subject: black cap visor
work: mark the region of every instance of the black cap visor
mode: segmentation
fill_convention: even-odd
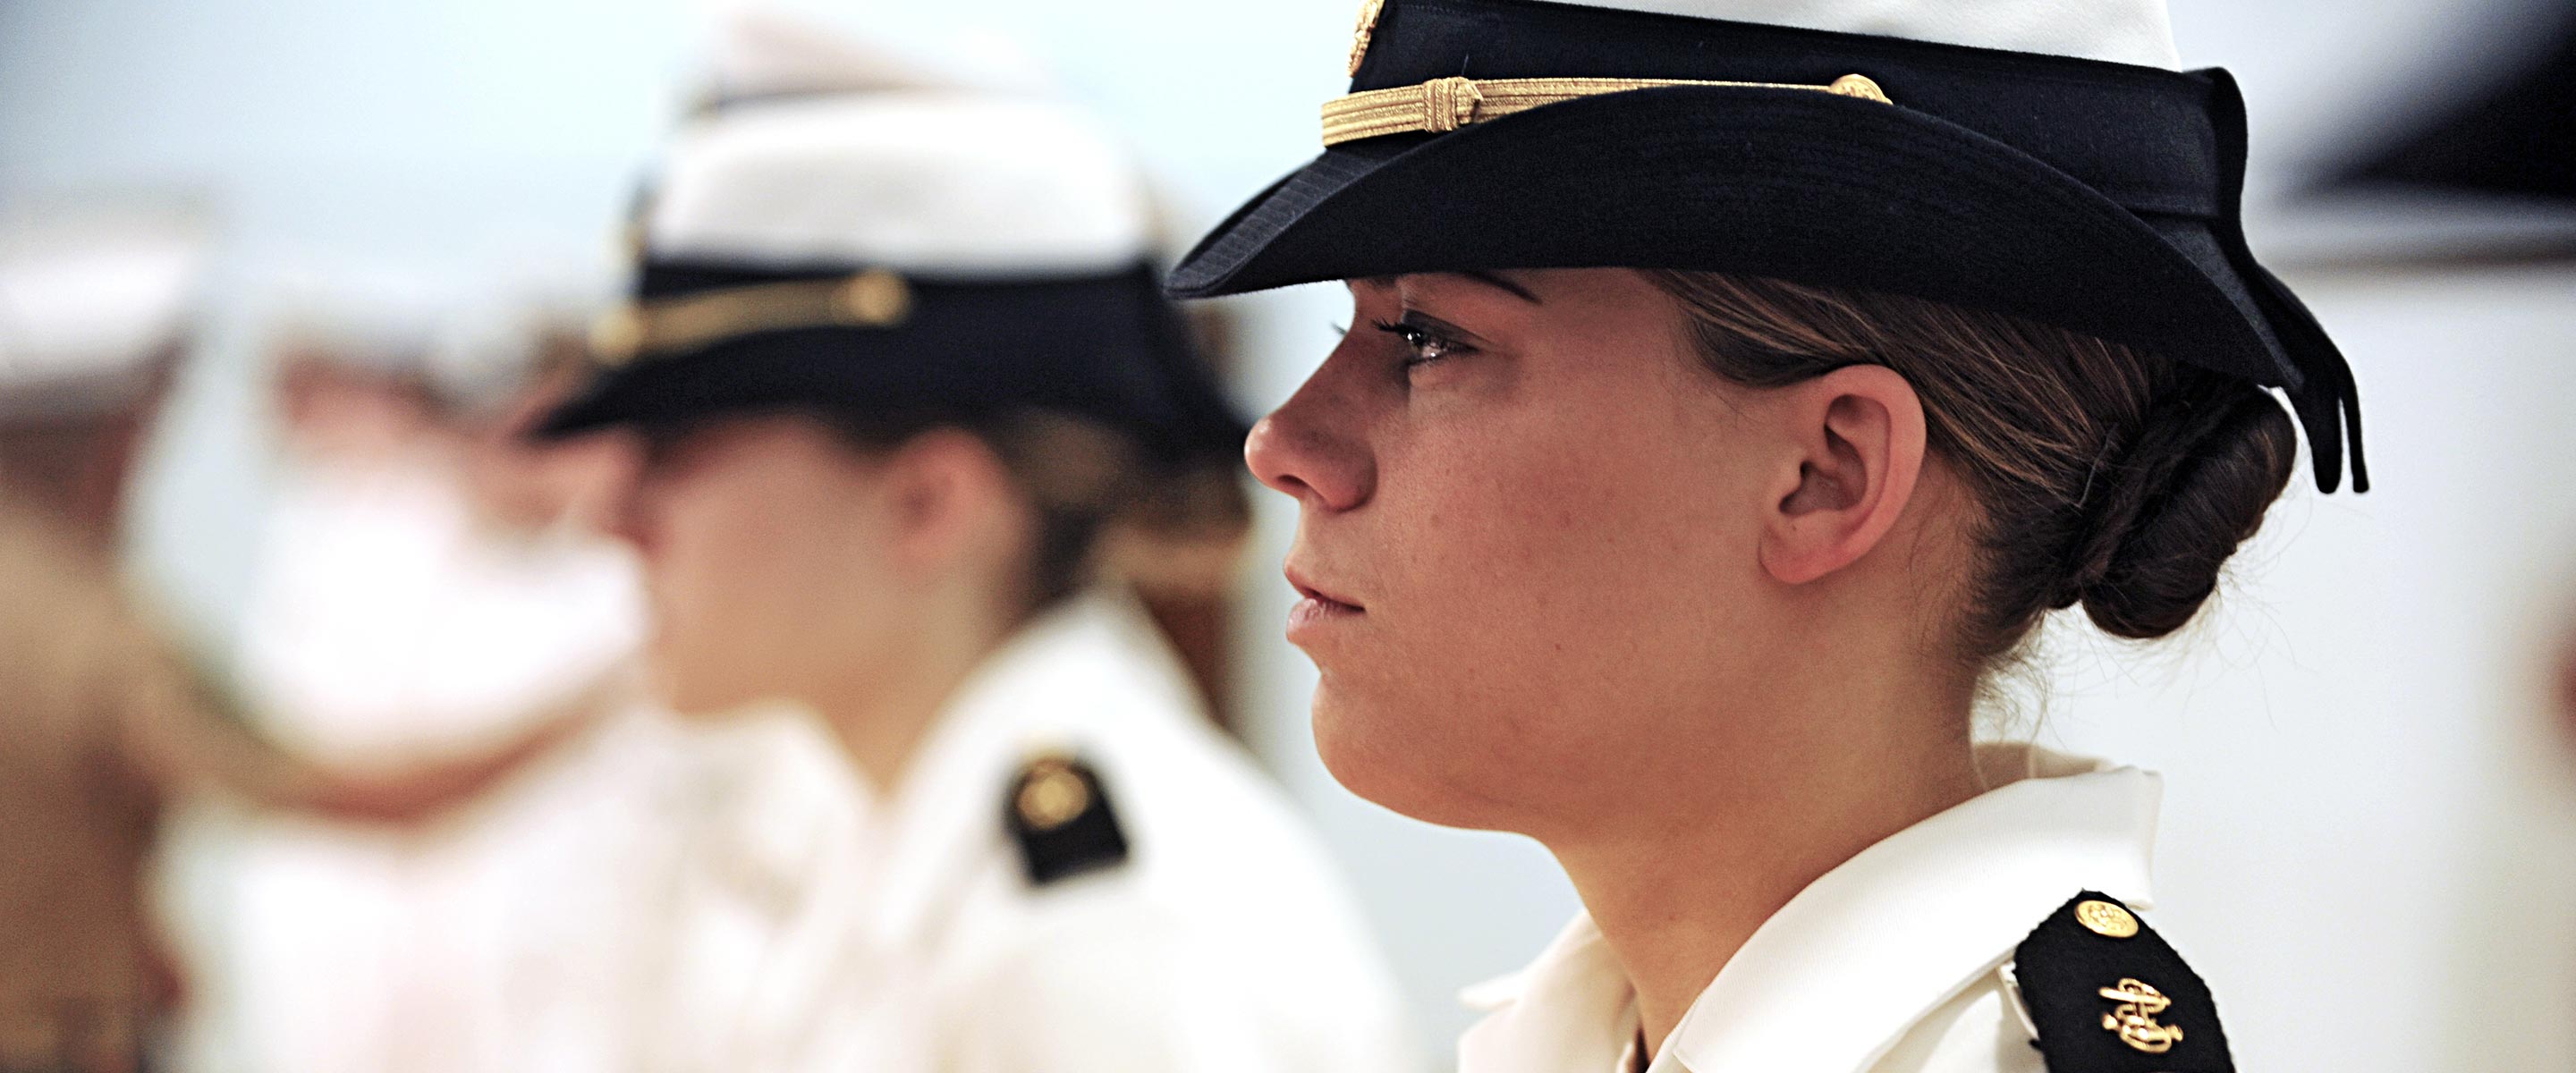
[[[2238,303],[2211,279],[2230,267],[2195,262],[2130,211],[2025,154],[1936,117],[1872,102],[1805,91],[1730,87],[1670,87],[1582,98],[1440,134],[1379,138],[1332,148],[1252,202],[1202,242],[1170,279],[1174,294],[1199,298],[1323,280],[1463,269],[1577,267],[1675,268],[1763,275],[1816,285],[1880,290],[2022,315],[2273,384],[2294,382]]]

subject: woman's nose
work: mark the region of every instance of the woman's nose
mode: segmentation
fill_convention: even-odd
[[[1374,487],[1374,461],[1363,442],[1341,430],[1357,424],[1348,401],[1319,390],[1320,373],[1284,405],[1256,423],[1246,441],[1245,455],[1248,468],[1264,485],[1291,496],[1310,509],[1338,511],[1354,509],[1367,501]]]

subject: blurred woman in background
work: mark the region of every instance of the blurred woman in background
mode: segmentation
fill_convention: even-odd
[[[1134,169],[1093,119],[1042,98],[888,81],[863,92],[771,94],[721,105],[683,130],[663,162],[643,218],[636,305],[602,327],[600,380],[546,420],[550,437],[614,431],[642,460],[612,513],[643,562],[655,620],[650,656],[665,698],[682,713],[714,715],[780,701],[813,714],[834,749],[766,773],[697,851],[670,957],[669,1039],[639,1061],[643,1069],[1361,1070],[1411,1067],[1392,984],[1323,852],[1278,791],[1217,728],[1180,663],[1104,560],[1154,561],[1187,544],[1231,550],[1246,520],[1233,466],[1243,431],[1192,352],[1151,271],[1151,213]]]

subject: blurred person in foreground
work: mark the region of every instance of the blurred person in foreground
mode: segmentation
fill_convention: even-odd
[[[661,1047],[644,1068],[804,1070],[1384,1070],[1415,1066],[1391,981],[1319,843],[1246,755],[1217,732],[1173,654],[1123,586],[1099,572],[1107,541],[1233,541],[1245,518],[1234,466],[1243,429],[1188,346],[1152,272],[1148,198],[1132,166],[1094,119],[1037,96],[893,85],[870,92],[777,97],[728,104],[684,129],[661,164],[643,224],[636,303],[600,331],[601,379],[543,424],[548,437],[611,433],[644,451],[637,481],[616,502],[617,532],[641,554],[656,623],[650,657],[669,702],[688,714],[783,698],[812,711],[838,748],[778,788],[781,807],[690,883],[692,931],[674,936],[675,1007],[710,1032]]]
[[[405,308],[438,285],[352,287],[342,272],[339,289],[303,288],[280,313],[275,387],[282,442],[259,579],[243,628],[242,684],[278,737],[308,755],[379,762],[508,734],[553,714],[552,700],[579,691],[596,703],[591,724],[456,821],[426,831],[376,831],[281,818],[249,827],[231,858],[226,988],[204,1025],[232,1051],[217,1057],[268,1073],[627,1069],[644,1019],[636,1012],[650,986],[652,937],[665,930],[679,828],[691,822],[702,745],[630,683],[643,610],[630,556],[595,533],[597,497],[614,487],[622,459],[607,443],[541,445],[521,435],[588,370],[581,328],[590,309],[517,283]]]
[[[422,759],[401,769],[329,769],[298,761],[251,734],[230,706],[123,593],[116,561],[129,478],[183,349],[200,247],[190,226],[144,213],[73,210],[0,217],[0,594],[0,863],[0,1070],[127,1070],[146,1063],[157,1024],[185,997],[185,980],[144,904],[144,874],[165,808],[191,791],[226,791],[257,804],[364,821],[422,821],[476,794],[576,725],[562,718],[465,760]]]

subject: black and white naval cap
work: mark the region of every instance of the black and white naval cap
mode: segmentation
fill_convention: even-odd
[[[1183,298],[1225,295],[1311,281],[1465,269],[1625,267],[1718,271],[1901,294],[2045,322],[2284,391],[2308,436],[2319,487],[2335,489],[2349,461],[2356,489],[2367,487],[2352,371],[2314,317],[2248,249],[2239,217],[2246,153],[2245,108],[2225,70],[2181,70],[2163,0],[1614,0],[1364,0],[1349,56],[1350,91],[1322,106],[1321,154],[1238,208],[1173,269],[1170,289]]]
[[[638,211],[633,301],[603,321],[594,343],[603,371],[591,388],[550,415],[539,434],[561,436],[610,425],[668,423],[746,411],[809,407],[856,415],[971,421],[1025,410],[1084,418],[1130,435],[1154,457],[1171,461],[1238,452],[1245,431],[1196,355],[1155,271],[1157,219],[1145,179],[1118,137],[1082,108],[1038,93],[934,84],[878,84],[859,92],[774,92],[733,100],[692,120],[671,140]]]
[[[138,400],[186,340],[199,300],[207,253],[207,234],[201,219],[187,209],[99,204],[63,205],[24,200],[0,212],[0,421],[74,418],[113,410]]]

